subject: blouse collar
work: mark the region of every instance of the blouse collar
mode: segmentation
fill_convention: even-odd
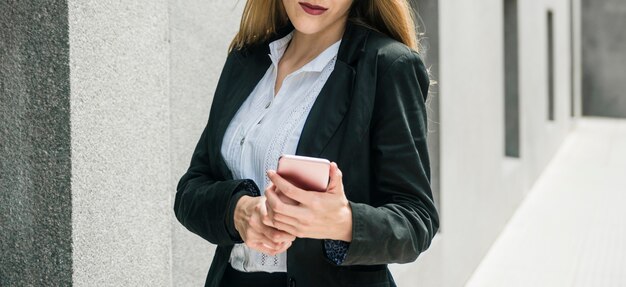
[[[316,57],[312,60],[299,69],[299,71],[317,72],[321,72],[331,60],[331,59],[337,55],[340,45],[341,39],[336,42],[327,48]],[[269,43],[270,54],[268,54],[274,65],[276,69],[280,60],[284,54],[288,44],[292,38],[295,30],[293,30],[285,36],[279,39],[273,41]]]

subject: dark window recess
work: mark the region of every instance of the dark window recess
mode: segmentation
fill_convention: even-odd
[[[576,104],[575,98],[576,86],[575,67],[574,69],[575,61],[575,45],[574,41],[575,39],[574,16],[574,0],[569,0],[569,16],[570,36],[570,40],[569,42],[570,46],[569,50],[570,50],[570,107],[570,116],[575,118],[575,102]]]
[[[518,21],[518,0],[504,0],[504,78],[505,96],[504,102],[505,124],[505,155],[509,157],[520,157],[520,119],[519,96],[519,62]]]
[[[553,11],[548,10],[547,15],[547,56],[548,96],[548,120],[554,121],[555,115],[555,100],[554,69],[554,36]]]

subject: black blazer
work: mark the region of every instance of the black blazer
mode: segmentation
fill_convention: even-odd
[[[349,21],[342,38],[334,70],[316,100],[305,123],[295,154],[325,158],[336,162],[343,173],[344,188],[353,212],[353,238],[344,261],[339,267],[325,257],[322,240],[297,238],[287,252],[287,270],[291,286],[396,286],[386,264],[412,262],[428,247],[439,226],[438,214],[433,201],[430,183],[430,165],[427,147],[427,112],[425,106],[429,85],[429,79],[420,55],[401,43],[373,30]],[[270,66],[268,43],[285,35],[294,28],[290,23],[270,39],[260,45],[229,53],[216,89],[207,124],[194,150],[189,168],[178,183],[174,206],[176,217],[186,228],[217,246],[206,281],[206,286],[218,286],[226,267],[233,244],[242,242],[240,237],[234,237],[228,232],[227,223],[233,221],[233,193],[239,190],[245,180],[234,180],[221,154],[220,149],[226,128],[238,109]]]

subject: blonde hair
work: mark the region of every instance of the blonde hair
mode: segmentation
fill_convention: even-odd
[[[415,51],[419,51],[419,45],[415,25],[415,16],[407,0],[354,0],[348,16],[348,20],[380,32],[406,45]],[[229,52],[235,49],[241,49],[247,46],[260,43],[270,38],[277,30],[289,22],[287,14],[281,0],[248,0],[244,8],[240,24],[240,28],[229,47]]]

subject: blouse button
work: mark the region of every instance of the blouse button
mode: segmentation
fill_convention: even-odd
[[[240,142],[240,145],[244,145],[243,144],[245,140],[245,137],[243,137]]]
[[[265,107],[265,109],[269,108],[270,104],[271,106],[271,101],[267,103]]]

